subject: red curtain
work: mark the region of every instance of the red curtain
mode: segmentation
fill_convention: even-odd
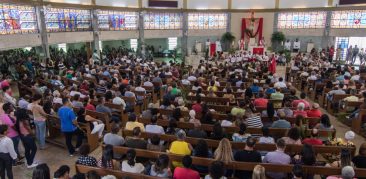
[[[263,18],[257,18],[254,23],[256,24],[254,25],[258,27],[254,27],[254,32],[253,36],[257,39],[258,43],[258,47],[260,44],[260,40],[262,39],[263,35]],[[247,27],[247,23],[250,23],[251,19],[249,18],[243,18],[242,20],[241,35],[241,39],[244,39],[244,41],[248,41],[250,37],[250,34],[246,32]]]

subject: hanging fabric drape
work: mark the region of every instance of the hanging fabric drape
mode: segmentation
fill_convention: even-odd
[[[249,41],[250,38],[256,38],[258,43],[257,45],[259,46],[260,44],[260,39],[262,39],[263,35],[263,18],[258,18],[254,19],[253,25],[254,24],[253,32],[252,34],[247,30],[249,30],[248,27],[249,27],[252,20],[251,18],[244,18],[242,19],[241,34],[241,39],[244,39],[244,41]]]

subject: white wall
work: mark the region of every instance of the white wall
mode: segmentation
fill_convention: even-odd
[[[350,36],[357,37],[366,37],[366,33],[365,29],[331,29],[330,32],[330,36],[339,37],[352,37]]]
[[[99,40],[103,41],[112,40],[122,40],[131,39],[135,39],[139,37],[139,35],[138,31],[101,31],[99,35]]]
[[[271,9],[275,8],[275,0],[260,0],[261,2],[260,4],[258,0],[232,0],[232,9]]]
[[[63,3],[78,4],[84,4],[89,5],[91,4],[91,0],[43,0],[49,2]]]
[[[221,29],[219,30],[189,30],[188,32],[188,36],[216,36],[221,39],[221,37],[226,31],[226,29]]]
[[[4,50],[18,48],[30,47],[39,46],[42,44],[41,38],[39,34],[15,34],[13,35],[1,35],[0,38],[0,50]]]
[[[55,33],[49,33],[48,36],[48,43],[51,44],[69,43],[88,42],[94,41],[93,40],[93,32],[59,32]]]
[[[280,8],[302,8],[319,7],[327,7],[328,5],[328,0],[280,0],[279,7]]]
[[[151,38],[160,38],[177,37],[182,37],[182,30],[145,30],[144,34],[144,38],[146,39]]]
[[[281,31],[287,36],[323,36],[324,29],[322,28],[320,29],[279,29],[279,31]]]
[[[271,41],[271,36],[273,32],[274,14],[275,13],[255,13],[255,18],[258,18],[263,17],[263,26],[264,24],[263,31],[263,36],[265,39],[267,46],[269,46]],[[241,36],[241,26],[242,18],[246,18],[250,17],[251,14],[249,13],[232,13],[231,18],[231,30],[232,32],[236,38],[236,40],[240,40]]]
[[[96,5],[105,6],[112,6],[123,7],[138,8],[138,0],[96,0]]]
[[[187,4],[188,9],[227,9],[228,7],[227,8],[228,3],[227,0],[186,0],[188,1]]]
[[[145,8],[149,8],[148,4],[148,0],[142,0],[143,2],[142,3],[142,7]],[[178,9],[183,8],[183,0],[178,0]],[[134,0],[137,1],[139,0]]]

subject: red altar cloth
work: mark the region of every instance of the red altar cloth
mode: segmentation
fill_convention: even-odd
[[[262,47],[254,47],[253,50],[253,54],[257,54],[262,55],[264,54],[264,48]]]

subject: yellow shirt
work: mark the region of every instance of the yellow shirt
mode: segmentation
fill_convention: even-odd
[[[144,125],[141,123],[135,121],[135,122],[128,121],[126,124],[126,125],[125,129],[128,130],[132,130],[136,127],[139,127],[141,131],[141,132],[145,131]]]
[[[207,91],[213,90],[211,91],[216,92],[218,91],[218,88],[215,86],[210,86],[207,88]]]
[[[174,154],[181,155],[190,155],[191,153],[191,149],[190,151],[189,146],[187,142],[183,141],[174,141],[171,145],[169,152]],[[182,165],[182,163],[181,162],[173,161],[172,163],[174,167],[181,167]]]

